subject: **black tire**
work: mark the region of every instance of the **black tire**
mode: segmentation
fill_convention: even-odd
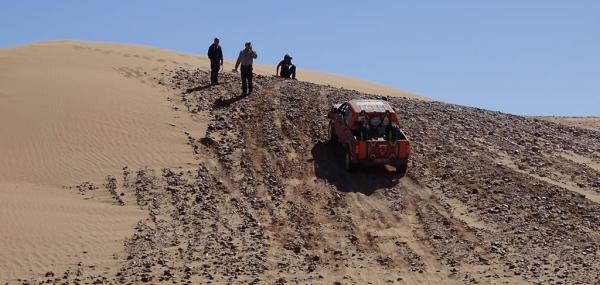
[[[328,129],[328,142],[333,143],[331,144],[336,144],[338,141],[337,135],[335,133],[333,128],[331,124],[329,124]]]
[[[344,159],[343,161],[345,170],[349,172],[350,172],[356,169],[356,163],[352,161],[352,157],[350,151],[348,150],[347,149],[344,153]]]
[[[397,165],[396,166],[396,171],[401,178],[405,176],[407,172],[407,163],[402,163]]]

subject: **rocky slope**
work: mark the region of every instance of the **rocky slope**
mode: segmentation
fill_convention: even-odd
[[[186,132],[190,146],[194,151],[197,168],[123,170],[123,177],[108,177],[104,185],[83,184],[73,189],[96,200],[94,193],[106,189],[105,196],[122,205],[135,205],[147,210],[148,218],[138,223],[135,234],[126,241],[124,253],[115,254],[120,268],[104,269],[78,264],[66,273],[47,272],[46,276],[21,283],[133,284],[138,283],[199,284],[588,284],[600,284],[600,132],[540,120],[448,104],[393,97],[383,97],[297,81],[257,75],[255,93],[245,97],[239,95],[239,80],[235,74],[222,74],[223,85],[209,87],[207,71],[178,68],[148,78],[159,88],[171,89],[174,95],[168,99],[180,115],[192,114],[209,116],[211,121],[205,133]],[[343,171],[339,149],[325,142],[327,121],[324,116],[333,102],[341,102],[352,98],[380,98],[389,101],[396,109],[403,128],[412,141],[413,149],[407,177],[399,179],[391,167],[362,168],[353,174]]]

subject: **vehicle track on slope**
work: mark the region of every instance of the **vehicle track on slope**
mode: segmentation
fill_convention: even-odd
[[[378,96],[298,81],[257,75],[255,93],[245,97],[239,94],[239,78],[224,72],[221,85],[209,87],[207,71],[179,68],[165,73],[158,81],[175,94],[170,103],[191,115],[210,118],[205,134],[191,130],[185,132],[198,164],[194,171],[187,168],[157,170],[142,169],[116,183],[124,187],[114,191],[136,198],[138,206],[148,211],[149,218],[140,222],[135,233],[125,244],[125,255],[116,257],[122,262],[118,272],[65,273],[67,281],[84,280],[89,283],[145,283],[320,284],[479,284],[559,284],[592,284],[600,282],[598,266],[600,259],[600,205],[582,195],[535,178],[546,176],[556,180],[566,179],[586,191],[598,191],[600,174],[592,167],[583,168],[571,160],[561,161],[554,151],[566,149],[587,161],[597,161],[600,146],[597,133],[517,116],[441,103]],[[361,168],[355,172],[344,171],[339,148],[326,142],[326,115],[331,105],[355,98],[374,98],[390,101],[398,113],[401,125],[411,140],[413,148],[407,176],[401,179],[388,167]],[[508,166],[498,162],[507,156],[515,163]]]

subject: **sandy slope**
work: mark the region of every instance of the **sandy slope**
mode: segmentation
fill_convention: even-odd
[[[84,178],[96,179],[114,171],[116,166],[177,165],[189,162],[186,156],[190,151],[182,146],[185,141],[178,130],[167,125],[176,121],[168,106],[164,105],[165,97],[159,90],[134,79],[137,70],[162,66],[159,62],[153,64],[137,58],[86,50],[73,43],[49,43],[1,50],[0,56],[1,100],[0,111],[1,121],[0,156],[4,158],[0,163],[0,181],[47,183],[54,185],[73,184]],[[131,74],[129,79],[120,73]]]
[[[118,207],[104,189],[105,175],[120,175],[122,167],[138,168],[187,167],[195,163],[192,151],[186,144],[185,132],[204,134],[206,119],[200,114],[181,113],[168,104],[169,90],[147,80],[171,67],[206,68],[208,64],[206,58],[148,47],[68,41],[58,41],[0,49],[0,212],[0,281],[42,274],[49,270],[59,271],[78,262],[100,265],[109,262],[142,214],[136,207]],[[374,83],[301,70],[298,75],[300,79],[369,92],[414,97],[418,96]],[[90,181],[97,187],[98,199],[86,200],[79,198],[76,189],[64,190],[62,186],[74,186],[84,181]],[[273,74],[274,66],[255,66],[258,74]],[[227,62],[224,70],[230,70],[233,63]]]
[[[130,207],[118,207],[108,203],[85,200],[64,189],[44,185],[24,183],[2,183],[0,185],[0,228],[2,233],[0,237],[0,280],[8,280],[32,276],[52,271],[58,272],[66,270],[70,266],[82,262],[102,268],[106,266],[111,267],[112,254],[122,251],[123,238],[130,234],[132,225],[144,217],[143,212],[138,209]]]
[[[559,123],[570,126],[585,128],[592,130],[600,131],[600,117],[572,117],[550,116],[544,116],[538,118],[549,121]]]
[[[113,283],[208,284],[410,284],[598,284],[600,280],[600,206],[598,202],[600,145],[597,132],[534,119],[448,104],[394,97],[386,98],[397,110],[403,128],[412,140],[413,150],[408,176],[400,179],[391,167],[364,167],[355,172],[346,172],[342,166],[342,148],[326,141],[327,120],[323,117],[333,103],[355,98],[374,98],[367,94],[291,80],[257,76],[255,94],[239,97],[238,76],[224,75],[225,84],[208,88],[195,88],[207,84],[209,74],[203,70],[174,68],[156,80],[163,86],[172,88],[176,97],[169,103],[189,113],[207,112],[210,121],[204,133],[188,134],[188,142],[198,160],[198,169],[186,171],[171,169],[138,171],[134,176],[117,177],[119,193],[135,193],[135,201],[127,200],[147,211],[149,218],[142,220],[125,244],[126,258],[120,255],[116,272],[76,275],[68,273],[67,280],[91,283],[106,279]],[[36,278],[44,283],[54,278]]]
[[[85,201],[61,188],[90,180],[101,186],[105,175],[117,172],[125,165],[133,167],[152,166],[159,167],[184,165],[193,161],[180,131],[168,124],[179,122],[165,102],[165,96],[157,89],[122,75],[132,68],[151,68],[162,64],[156,61],[154,65],[133,57],[129,60],[125,54],[131,47],[125,48],[122,55],[104,52],[94,52],[73,42],[60,42],[25,46],[0,50],[0,162],[0,208],[4,212],[0,217],[0,279],[18,277],[29,271],[42,274],[53,264],[60,268],[82,260],[106,262],[119,247],[134,225],[142,216],[140,211],[133,208],[123,209],[106,202]]]
[[[166,67],[181,66],[207,68],[206,58],[145,47],[65,41],[34,44],[0,50],[0,113],[1,123],[0,156],[4,158],[0,163],[0,181],[24,181],[59,185],[78,182],[82,177],[97,178],[114,171],[114,166],[128,165],[132,166],[153,165],[172,166],[189,162],[186,158],[189,150],[182,147],[183,139],[175,134],[181,133],[180,129],[172,127],[168,124],[189,124],[188,116],[182,117],[170,111],[163,93],[140,79],[145,73],[158,73]],[[326,74],[302,71],[300,78],[322,84],[328,84],[382,94],[418,97],[412,94],[377,84]],[[272,74],[273,66],[256,66],[257,73]],[[224,69],[229,71],[232,63],[227,63]]]
[[[0,283],[24,277],[45,283],[88,284],[126,283],[201,284],[363,284],[598,284],[600,280],[600,199],[600,143],[598,132],[534,119],[431,101],[413,100],[413,95],[366,82],[307,72],[300,75],[322,85],[270,77],[274,67],[257,66],[256,91],[250,96],[239,96],[239,76],[225,73],[221,85],[208,88],[207,59],[147,47],[69,42],[44,43],[0,50]],[[400,179],[391,166],[366,168],[350,174],[341,167],[340,147],[326,141],[326,121],[323,117],[333,102],[374,96],[334,86],[390,95],[406,95],[411,98],[389,97],[413,145],[408,177]]]

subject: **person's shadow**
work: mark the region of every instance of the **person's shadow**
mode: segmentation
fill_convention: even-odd
[[[345,170],[343,164],[343,149],[338,145],[325,142],[317,142],[311,151],[314,161],[314,167],[316,178],[324,179],[329,183],[335,185],[338,190],[344,192],[358,192],[366,195],[370,195],[379,189],[390,188],[396,186],[399,182],[400,176],[394,171],[390,171],[385,165],[364,166],[360,166],[352,172]]]
[[[238,96],[233,97],[226,99],[218,98],[218,99],[214,101],[213,106],[216,108],[226,108],[230,106],[232,104],[245,98],[249,96],[249,94],[245,94],[243,93]]]
[[[213,86],[212,84],[208,84],[208,85],[193,87],[195,88],[190,88],[185,91],[186,94],[189,94],[193,92],[198,91],[204,90]]]

